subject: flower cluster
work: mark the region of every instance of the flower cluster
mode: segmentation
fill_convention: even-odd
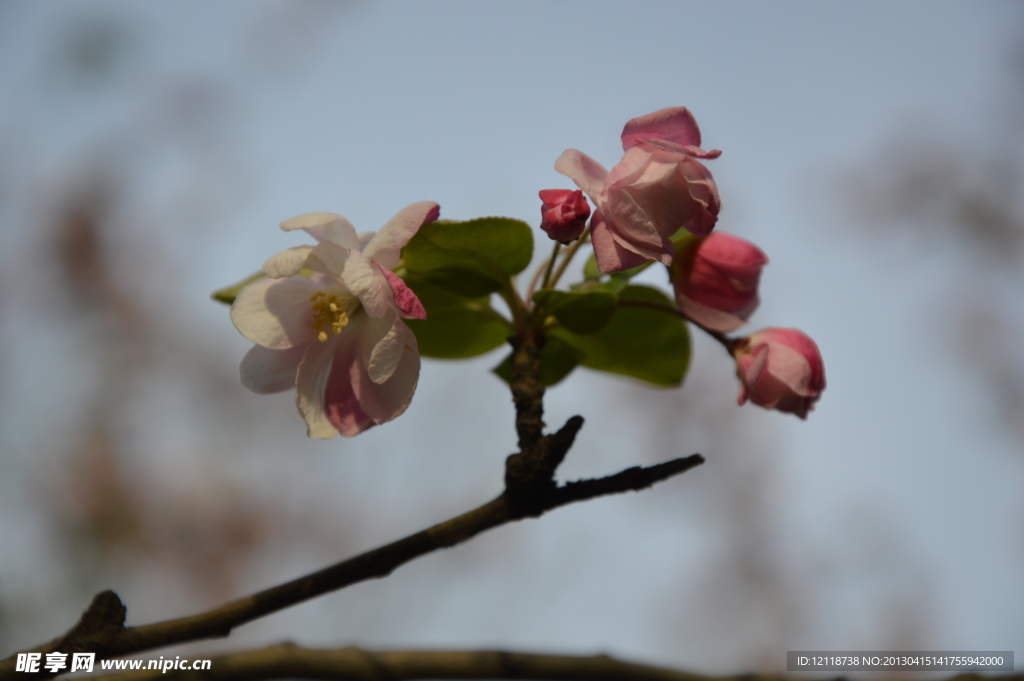
[[[396,418],[409,407],[420,375],[420,350],[433,357],[469,357],[489,351],[518,334],[550,334],[554,340],[546,349],[550,364],[538,367],[539,380],[555,383],[579,365],[637,377],[659,385],[680,385],[688,365],[689,347],[685,320],[708,332],[733,353],[740,386],[739,401],[806,417],[825,388],[824,366],[817,345],[799,330],[770,328],[739,339],[724,336],[745,325],[759,304],[758,285],[768,257],[750,241],[714,230],[720,210],[719,190],[704,162],[720,157],[720,150],[704,151],[698,126],[688,109],[675,106],[629,120],[621,133],[623,156],[609,171],[588,155],[570,148],[557,159],[554,169],[572,179],[579,188],[541,190],[541,230],[561,244],[536,274],[525,298],[514,290],[514,279],[529,263],[534,245],[530,226],[507,217],[438,223],[439,204],[424,201],[404,208],[377,233],[358,234],[348,220],[334,213],[308,213],[280,223],[284,231],[303,230],[318,243],[288,249],[266,260],[261,275],[235,294],[230,317],[243,336],[255,344],[240,363],[241,383],[256,394],[296,389],[296,405],[313,438],[349,437]],[[585,281],[568,291],[554,290],[572,257],[589,240],[598,272],[589,267]],[[643,266],[657,261],[667,266],[675,294],[675,307],[662,292],[628,282]],[[513,315],[507,320],[488,302],[493,291],[502,296]],[[421,291],[427,308],[405,280]]]
[[[678,308],[687,319],[714,334],[729,332],[745,324],[759,304],[758,288],[761,272],[768,259],[756,245],[733,235],[713,232],[720,208],[719,192],[711,174],[701,161],[717,158],[722,152],[702,150],[700,131],[691,113],[684,107],[673,107],[635,118],[626,123],[621,135],[624,157],[609,171],[589,156],[575,149],[566,150],[555,163],[555,170],[571,178],[597,207],[589,225],[597,266],[604,273],[618,273],[654,260],[669,266]],[[826,385],[820,351],[811,339],[798,330],[771,328],[731,343],[741,384],[740,404],[750,401],[761,406],[806,417]]]
[[[231,320],[242,335],[256,345],[243,358],[240,369],[242,383],[251,391],[263,394],[295,389],[297,407],[306,422],[310,438],[349,437],[398,417],[409,406],[419,378],[420,364],[416,338],[401,318],[426,318],[426,313],[415,293],[391,271],[399,263],[400,251],[423,224],[435,220],[440,212],[437,203],[421,202],[403,209],[377,233],[357,234],[348,219],[332,213],[307,213],[281,223],[283,231],[302,229],[319,243],[295,247],[272,256],[263,266],[264,277],[253,281],[240,291],[231,308]]]

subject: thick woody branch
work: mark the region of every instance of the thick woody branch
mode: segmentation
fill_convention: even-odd
[[[484,505],[427,529],[321,570],[197,615],[134,627],[123,627],[125,608],[111,590],[99,594],[76,626],[64,636],[29,652],[95,652],[98,660],[201,639],[227,636],[233,628],[288,607],[365,580],[387,576],[396,568],[422,555],[458,544],[486,530],[527,517],[535,517],[560,506],[601,496],[642,489],[703,463],[703,456],[694,455],[646,468],[632,468],[611,476],[537,489],[525,499],[506,492]],[[16,654],[0,662],[0,679],[44,678],[53,674],[15,673]],[[551,438],[567,446],[583,420],[572,421]]]
[[[175,681],[301,679],[333,679],[351,681],[395,681],[417,679],[515,679],[601,681],[790,681],[785,677],[774,675],[747,675],[724,677],[708,677],[676,670],[626,662],[607,656],[560,656],[501,651],[368,651],[352,647],[335,650],[311,650],[288,644],[282,644],[266,648],[236,653],[212,658],[209,671],[152,670],[118,673],[90,678],[96,681]],[[993,677],[964,674],[953,677],[947,681],[1024,681],[1024,674]]]

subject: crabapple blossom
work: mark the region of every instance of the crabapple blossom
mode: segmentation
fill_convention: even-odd
[[[672,267],[672,279],[679,308],[690,319],[704,327],[718,332],[728,332],[744,324],[759,304],[758,285],[762,268],[769,260],[758,247],[748,241],[727,233],[717,232],[705,237],[692,239],[675,257]]]
[[[555,170],[571,178],[590,198],[597,208],[591,221],[591,236],[599,269],[606,273],[622,271],[654,259],[668,265],[672,260],[674,249],[670,238],[683,227],[695,235],[708,235],[716,223],[720,205],[717,187],[710,173],[699,159],[715,159],[722,153],[717,150],[705,151],[700,147],[701,139],[699,129],[691,113],[684,107],[672,107],[632,119],[624,127],[621,138],[625,153],[620,162],[609,171],[591,157],[575,149],[567,149],[556,162]]]
[[[819,398],[826,385],[823,362],[818,347],[810,337],[797,329],[768,328],[738,341],[733,349],[741,389],[738,401],[740,405],[750,401],[762,407],[795,414],[804,420]]]
[[[280,223],[284,231],[302,229],[317,240],[318,244],[294,247],[269,258],[262,268],[267,276],[254,281],[241,290],[231,308],[231,320],[242,335],[255,344],[240,363],[241,381],[250,391],[263,394],[295,389],[297,408],[305,420],[309,437],[328,439],[339,433],[347,438],[398,417],[409,406],[418,381],[420,362],[416,338],[401,317],[425,319],[426,312],[415,294],[392,271],[398,263],[401,249],[423,225],[438,218],[439,205],[432,202],[419,202],[400,211],[379,232],[357,235],[348,219],[333,213],[307,213]],[[300,275],[303,270],[313,271],[310,277]]]
[[[539,196],[542,201],[542,219],[541,228],[553,240],[566,244],[579,238],[585,229],[586,221],[592,211],[581,190],[552,189],[539,191]]]

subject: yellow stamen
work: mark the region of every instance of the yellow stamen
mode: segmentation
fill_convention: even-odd
[[[339,335],[351,321],[350,314],[354,313],[359,306],[359,300],[343,289],[336,289],[336,294],[321,290],[311,296],[313,316],[313,326],[318,331],[317,336],[319,341],[326,342],[329,336],[326,330],[328,325],[334,335]]]

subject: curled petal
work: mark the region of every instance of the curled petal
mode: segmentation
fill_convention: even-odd
[[[597,210],[591,221],[591,236],[596,260],[599,269],[605,273],[615,273],[641,265],[649,260],[645,257],[624,247],[614,238],[602,213]]]
[[[647,169],[654,155],[649,149],[638,147],[633,147],[625,153],[619,163],[614,166],[606,178],[604,187],[605,191],[613,187],[623,187],[638,181]]]
[[[398,363],[402,352],[404,340],[399,331],[406,326],[400,323],[398,316],[393,309],[383,316],[378,318],[363,316],[356,317],[348,332],[358,339],[356,351],[359,362],[366,368],[367,374],[374,383],[381,383],[390,378]]]
[[[326,240],[321,242],[311,250],[311,256],[307,261],[307,265],[310,269],[337,277],[343,272],[351,250],[330,241]]]
[[[392,299],[391,290],[383,274],[360,251],[352,250],[349,255],[342,277],[343,282],[350,292],[358,297],[368,315],[372,317],[382,317],[391,307]]]
[[[624,151],[644,141],[652,139],[663,140],[682,146],[700,147],[701,137],[698,126],[691,112],[685,107],[670,107],[632,119],[625,124],[621,137]]]
[[[600,205],[599,200],[608,172],[602,165],[587,155],[575,149],[566,149],[555,162],[554,170],[568,177],[593,200],[596,205]]]
[[[347,219],[335,213],[323,212],[314,212],[300,215],[281,222],[280,226],[283,231],[290,231],[302,228],[319,242],[330,241],[346,248],[355,248],[358,243],[354,227]]]
[[[370,377],[366,369],[357,363],[357,371],[353,373],[353,386],[360,405],[367,415],[378,425],[394,419],[405,411],[411,402],[418,380],[420,369],[420,360],[415,337],[409,328],[400,320],[395,323],[402,351],[398,363],[390,377],[382,383],[376,383]]]
[[[329,380],[332,376],[336,352],[341,360],[351,352],[352,340],[343,333],[339,336],[333,336],[326,342],[315,341],[308,344],[306,353],[298,366],[296,382],[296,405],[307,425],[307,433],[310,438],[331,439],[337,434],[338,430],[330,419],[326,405],[326,397]]]
[[[256,344],[246,353],[240,365],[240,375],[243,386],[257,394],[271,394],[295,388],[297,369],[309,344],[296,346],[283,350],[274,350]]]
[[[269,258],[264,264],[262,270],[268,276],[274,278],[283,278],[298,275],[300,271],[306,267],[306,261],[313,247],[305,245],[287,249]]]
[[[268,348],[282,350],[309,342],[315,336],[310,296],[321,288],[320,284],[306,277],[297,276],[284,279],[261,278],[254,281],[242,289],[231,307],[230,316],[233,323],[240,333],[250,341]]]
[[[404,281],[392,272],[383,267],[378,264],[378,267],[385,277],[391,289],[393,296],[396,305],[403,314],[410,318],[421,319],[427,319],[427,314],[421,302],[413,291],[408,287]]]
[[[401,211],[385,224],[369,242],[363,251],[366,258],[377,262],[387,269],[395,269],[400,258],[400,251],[416,233],[422,225],[436,220],[439,215],[440,207],[436,202],[425,201],[410,205]]]

